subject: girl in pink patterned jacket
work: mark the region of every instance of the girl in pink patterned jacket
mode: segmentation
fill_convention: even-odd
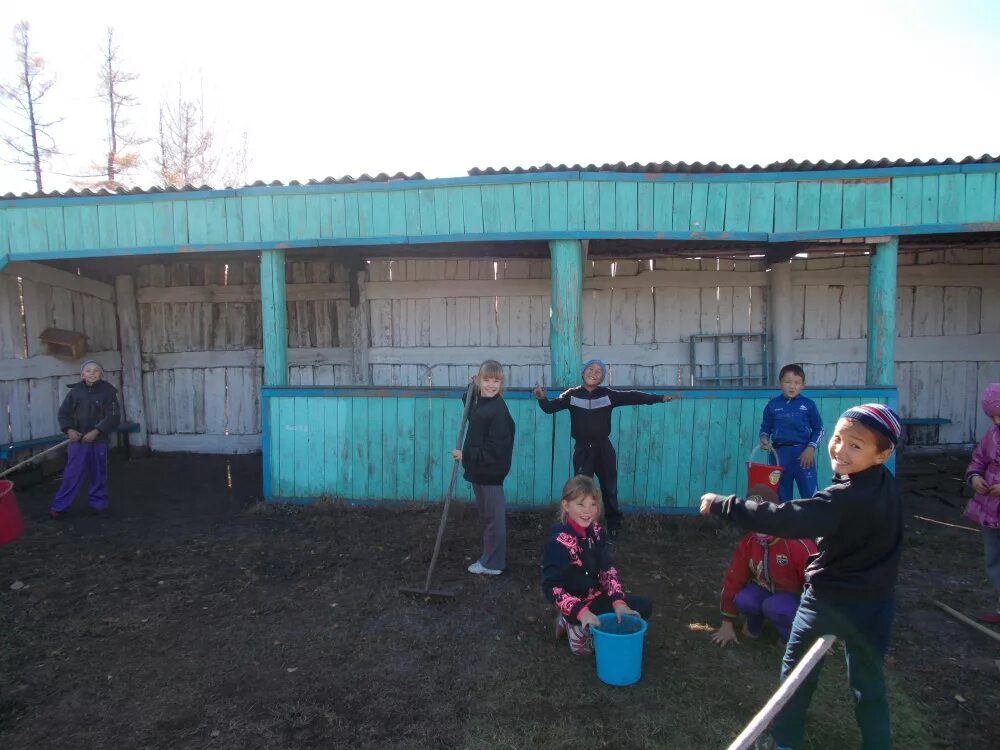
[[[979,617],[980,622],[1000,625],[1000,383],[993,383],[984,390],[981,407],[994,423],[979,442],[966,473],[966,479],[976,493],[966,507],[965,516],[983,527],[986,573],[997,593],[998,601],[996,609]]]
[[[653,605],[645,597],[626,595],[611,560],[607,532],[601,524],[602,508],[600,493],[590,476],[577,475],[565,483],[561,495],[561,522],[553,526],[544,547],[543,566],[543,590],[547,600],[555,605],[558,612],[555,627],[556,639],[567,636],[571,652],[577,655],[592,654],[592,645],[588,628],[600,627],[598,615],[614,611],[620,618],[624,613],[649,619]]]

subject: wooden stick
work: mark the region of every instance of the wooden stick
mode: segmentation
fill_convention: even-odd
[[[71,442],[69,438],[41,452],[36,454],[25,460],[11,467],[0,473],[0,477],[5,476],[22,467],[33,462],[39,458],[49,453],[65,446]]]
[[[958,529],[962,529],[975,532],[979,532],[979,529],[967,526],[954,524],[918,515],[913,515],[916,519],[935,524]]]
[[[996,640],[1000,642],[1000,634],[976,622],[945,604],[932,598],[931,602],[948,614],[957,619],[969,625]]]
[[[792,696],[795,691],[808,675],[820,662],[836,641],[834,635],[824,635],[818,639],[775,692],[766,704],[754,717],[744,730],[730,745],[727,750],[748,750],[776,715]]]

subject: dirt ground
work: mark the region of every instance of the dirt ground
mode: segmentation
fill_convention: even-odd
[[[259,457],[172,456],[116,462],[112,468],[112,517],[90,517],[81,497],[66,520],[52,523],[44,515],[57,480],[17,488],[29,525],[24,537],[0,550],[0,748],[25,748],[721,748],[731,740],[774,690],[782,651],[773,634],[724,650],[710,644],[721,577],[739,533],[709,519],[631,516],[615,555],[626,586],[655,600],[640,684],[623,689],[598,682],[592,660],[575,658],[551,634],[553,615],[540,593],[540,549],[552,512],[510,514],[510,572],[492,580],[464,572],[477,552],[478,523],[471,508],[453,510],[434,586],[457,591],[453,603],[434,603],[398,594],[398,585],[422,586],[439,518],[440,507],[261,506]],[[970,615],[991,605],[979,533],[920,520],[917,515],[963,526],[959,481],[966,458],[904,459],[901,468],[909,523],[889,670],[897,748],[995,747],[1000,688],[1000,644],[928,604],[935,597]],[[811,712],[807,747],[841,749],[858,744],[840,651],[827,664]]]

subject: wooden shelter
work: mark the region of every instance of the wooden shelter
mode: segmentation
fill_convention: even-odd
[[[570,439],[566,415],[545,416],[527,391],[537,382],[554,391],[578,382],[580,362],[594,355],[609,361],[613,385],[680,393],[682,400],[663,406],[617,410],[614,430],[620,457],[620,493],[625,507],[690,510],[702,488],[741,491],[745,462],[778,366],[800,362],[828,426],[847,404],[873,399],[897,406],[926,443],[970,443],[986,426],[975,405],[982,385],[1000,379],[1000,190],[1000,163],[986,157],[958,163],[783,164],[754,169],[670,164],[473,172],[468,177],[430,180],[401,176],[216,190],[7,197],[0,206],[0,390],[11,443],[54,433],[60,386],[75,379],[75,365],[45,354],[37,334],[50,327],[81,332],[121,393],[127,417],[141,426],[132,444],[157,450],[236,452],[263,450],[266,499],[287,501],[331,497],[367,500],[438,499],[447,483],[461,388],[482,358],[496,358],[506,365],[518,440],[507,496],[517,505],[547,505],[569,472]]]

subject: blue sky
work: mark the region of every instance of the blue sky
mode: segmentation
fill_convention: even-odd
[[[1,40],[20,18],[31,22],[33,47],[57,78],[45,114],[65,118],[54,130],[62,154],[45,177],[46,190],[72,188],[71,178],[103,153],[104,112],[95,95],[104,28],[114,25],[126,68],[142,76],[131,89],[142,101],[131,117],[140,133],[154,136],[159,101],[175,94],[180,81],[192,95],[201,83],[209,116],[220,139],[232,145],[246,130],[251,151],[250,182],[418,170],[429,176],[461,176],[467,168],[555,163],[694,161],[761,163],[782,159],[946,158],[1000,152],[1000,65],[995,49],[1000,36],[1000,3],[977,0],[942,2],[912,1],[627,3],[567,2],[367,2],[363,3],[247,2],[95,3],[7,0],[0,5]],[[0,193],[32,190],[29,174],[0,166]],[[0,80],[11,81],[16,73],[13,45],[0,43]],[[156,183],[151,171],[134,178],[144,188]]]

